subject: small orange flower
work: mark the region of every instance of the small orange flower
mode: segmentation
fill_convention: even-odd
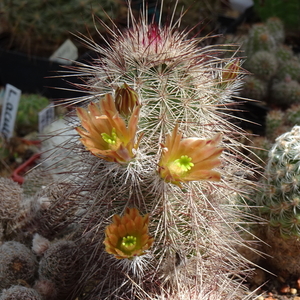
[[[123,217],[116,215],[113,216],[113,223],[107,226],[105,230],[105,239],[103,243],[105,244],[105,249],[109,254],[113,254],[117,259],[121,259],[125,258],[132,259],[133,257],[142,255],[151,247],[153,243],[153,239],[148,234],[148,230],[149,218],[148,214],[141,216],[139,212],[136,208],[126,208],[126,211]]]
[[[158,171],[160,175],[166,182],[170,182],[181,187],[181,182],[195,181],[202,180],[219,181],[221,177],[219,172],[212,170],[215,167],[219,166],[221,164],[219,157],[224,149],[216,147],[221,140],[221,134],[217,134],[213,139],[208,140],[204,140],[197,138],[188,138],[182,139],[182,134],[178,132],[178,126],[176,125],[172,134],[167,136],[165,144],[163,145],[163,152],[159,163],[159,167]]]
[[[127,128],[123,118],[121,118],[115,106],[114,100],[110,94],[106,94],[104,98],[100,100],[100,104],[90,103],[87,110],[83,108],[77,108],[77,114],[81,121],[82,128],[78,127],[76,129],[81,137],[81,141],[88,151],[89,150],[94,155],[111,162],[117,162],[121,164],[129,162],[135,155],[135,150],[137,149],[139,142],[135,143],[138,119],[140,107],[136,106],[133,110]]]

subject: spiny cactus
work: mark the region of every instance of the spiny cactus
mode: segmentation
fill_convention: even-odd
[[[26,287],[19,285],[15,285],[7,289],[2,290],[0,297],[1,300],[42,300],[42,298],[34,289]]]
[[[10,241],[3,243],[0,247],[0,288],[8,288],[12,285],[16,285],[22,281],[30,285],[33,281],[37,267],[37,262],[35,257],[31,251],[25,245],[15,241]]]
[[[78,99],[70,99],[69,103],[82,105],[76,109],[78,118],[72,115],[66,118],[71,128],[75,128],[78,134],[71,136],[63,146],[62,161],[70,155],[75,160],[58,182],[68,185],[68,193],[74,195],[76,201],[72,202],[78,226],[72,237],[78,239],[77,245],[88,259],[81,268],[82,273],[77,290],[71,291],[74,296],[83,288],[83,299],[145,299],[184,298],[188,291],[190,299],[210,299],[212,289],[216,298],[231,299],[240,293],[240,285],[229,277],[243,272],[246,262],[234,248],[236,244],[241,244],[242,240],[235,230],[244,219],[235,208],[235,195],[243,190],[243,185],[252,185],[246,175],[253,172],[240,161],[251,163],[239,150],[243,147],[238,140],[243,134],[237,126],[229,122],[233,93],[240,87],[243,74],[238,58],[232,57],[223,60],[216,54],[223,51],[215,46],[200,46],[198,38],[189,39],[188,32],[177,31],[177,20],[168,25],[149,23],[145,12],[137,21],[130,12],[128,29],[122,31],[116,28],[108,31],[111,36],[106,46],[101,46],[91,39],[81,37],[99,56],[92,65],[78,64],[78,73],[85,76],[83,88],[90,94]],[[57,206],[62,208],[68,197],[58,197]],[[51,217],[52,210],[45,210],[45,221]]]

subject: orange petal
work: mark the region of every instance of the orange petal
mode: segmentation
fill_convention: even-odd
[[[127,234],[126,227],[122,224],[121,223],[118,227],[118,232],[120,237],[125,237]]]

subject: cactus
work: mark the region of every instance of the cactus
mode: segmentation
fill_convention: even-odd
[[[268,18],[265,23],[256,24],[251,28],[243,46],[247,56],[245,64],[245,68],[252,72],[253,79],[247,78],[244,86],[241,91],[241,96],[266,101],[269,105],[286,108],[295,103],[299,100],[299,88],[300,80],[299,76],[300,72],[300,67],[299,60],[289,47],[283,44],[284,38],[284,34],[283,25],[280,19],[276,18]],[[266,90],[264,94],[261,93],[261,85],[265,86]],[[257,79],[263,81],[259,86]],[[257,85],[259,91],[255,93]],[[250,88],[253,87],[254,91]]]
[[[56,300],[65,299],[76,286],[78,280],[82,271],[78,253],[77,252],[75,243],[71,241],[62,240],[52,243],[49,247],[44,253],[39,263],[39,278],[38,289],[42,290],[44,295],[45,293],[49,297],[49,291],[57,291]],[[46,290],[45,285],[47,288]]]
[[[68,100],[81,105],[76,110],[78,118],[66,116],[70,127],[76,129],[78,135],[72,135],[63,146],[61,161],[70,156],[75,160],[58,182],[65,183],[68,188],[61,194],[70,193],[77,200],[70,202],[76,212],[78,226],[73,234],[77,245],[88,259],[81,268],[82,274],[78,282],[72,282],[72,296],[84,289],[84,299],[173,299],[212,299],[231,299],[241,292],[237,283],[229,277],[245,272],[246,262],[235,249],[235,245],[243,242],[235,230],[239,223],[245,221],[235,208],[235,194],[243,191],[243,185],[253,184],[247,179],[247,174],[252,173],[247,166],[240,163],[237,156],[251,164],[247,157],[240,152],[242,146],[237,139],[244,135],[239,128],[227,120],[232,95],[241,85],[242,72],[238,58],[233,57],[222,59],[216,55],[216,46],[199,47],[198,38],[188,39],[188,33],[176,30],[177,23],[165,25],[148,22],[145,14],[137,21],[129,14],[130,23],[125,31],[110,30],[111,38],[106,46],[101,46],[92,40],[83,38],[99,55],[92,65],[79,64],[77,72],[86,76],[84,89],[89,92],[90,96]],[[41,258],[40,275],[52,281],[52,277],[47,273],[48,267]],[[68,267],[69,261],[58,264],[52,259],[50,267]],[[57,207],[63,207],[68,198],[62,196],[57,199]],[[44,221],[52,218],[52,209],[45,210]],[[55,283],[59,286],[60,273],[55,275]],[[67,213],[71,208],[61,211]],[[44,254],[45,259],[50,248]],[[78,290],[73,288],[78,283]]]
[[[19,105],[16,117],[16,131],[19,136],[25,136],[25,135],[38,130],[38,113],[43,109],[49,104],[49,100],[46,98],[36,94],[22,94]]]
[[[21,204],[22,200],[22,189],[17,183],[12,180],[8,178],[0,178],[0,226],[2,229],[2,233],[1,240],[3,241],[9,239],[14,230],[14,228],[20,215],[20,211],[22,206]]]
[[[278,63],[275,55],[267,51],[258,51],[252,55],[246,63],[246,67],[249,71],[253,73],[258,77],[262,79],[267,81],[273,77],[276,73],[278,65]]]
[[[290,78],[292,80],[300,82],[300,61],[296,59],[290,59],[280,66],[280,67],[276,73],[276,79],[284,81],[286,78]]]
[[[255,231],[264,241],[268,245],[262,249],[271,256],[267,260],[272,271],[275,271],[286,278],[291,275],[296,276],[300,276],[299,253],[297,250],[299,247],[300,221],[299,210],[299,177],[300,179],[299,166],[300,162],[299,155],[299,148],[300,126],[294,126],[290,131],[283,134],[277,138],[275,143],[269,153],[269,157],[264,176],[260,192],[255,191],[253,195],[253,202],[255,204],[252,210],[268,223],[267,225],[256,228]]]
[[[0,247],[0,288],[7,288],[11,286],[11,285],[15,285],[22,281],[28,284],[32,284],[35,274],[37,267],[37,262],[35,257],[33,254],[25,245],[15,241],[10,241],[3,243]]]
[[[277,81],[274,82],[272,86],[271,91],[272,99],[277,102],[276,103],[280,104],[284,107],[288,107],[292,105],[292,104],[299,103],[300,99],[300,84],[296,81],[288,79],[285,79],[287,80],[277,82]]]
[[[279,67],[284,66],[285,63],[292,60],[294,57],[294,55],[292,49],[286,45],[282,44],[279,44],[277,49],[276,50],[275,55],[278,59],[278,63]]]
[[[267,83],[260,79],[254,76],[249,76],[244,80],[244,84],[243,87],[241,91],[241,96],[253,99],[260,100],[264,100],[267,94]]]
[[[259,51],[267,51],[272,52],[276,49],[277,45],[276,40],[273,36],[269,31],[268,27],[264,24],[260,23],[256,24],[254,24],[252,28],[249,30],[248,37],[245,39],[243,47],[245,48],[246,53],[247,57],[250,57],[255,53]]]
[[[266,20],[266,25],[268,29],[268,30],[275,40],[277,44],[283,43],[285,39],[285,36],[284,25],[281,19],[276,17],[271,17]]]
[[[34,289],[26,287],[19,285],[15,285],[7,289],[2,290],[2,292],[0,296],[0,300],[42,300],[42,298]]]

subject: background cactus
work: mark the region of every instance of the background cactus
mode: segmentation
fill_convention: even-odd
[[[17,183],[12,180],[8,178],[4,178],[0,177],[0,222],[1,240],[3,241],[12,238],[13,234],[17,221],[21,214],[22,200],[22,195],[23,191],[21,187]]]
[[[1,280],[0,284],[1,288],[8,288],[12,285],[20,284],[20,282],[24,282],[30,286],[33,282],[34,278],[37,267],[37,262],[35,257],[31,251],[25,245],[15,241],[10,241],[3,243],[0,247],[0,276]]]
[[[300,63],[299,59],[288,46],[284,44],[285,38],[285,33],[282,21],[275,17],[267,19],[265,23],[254,24],[249,31],[248,35],[244,41],[243,46],[247,59],[245,63],[245,68],[251,72],[250,78],[246,78],[246,82],[244,87],[241,92],[242,96],[267,102],[268,105],[286,108],[299,101],[299,88],[300,84],[299,75],[299,69]],[[266,86],[266,92],[262,93],[262,85]],[[258,84],[259,80],[265,83]]]
[[[44,292],[44,296],[48,299],[52,297],[53,293],[58,295],[56,295],[55,299],[65,299],[72,291],[78,283],[78,280],[82,271],[82,266],[83,266],[79,260],[80,256],[77,252],[77,248],[74,242],[70,241],[63,240],[52,243],[49,247],[44,253],[39,263],[39,282],[36,286],[42,291],[45,291],[45,289],[41,287],[42,282],[49,282],[45,284],[48,286],[52,283],[54,285],[46,293]]]
[[[299,166],[300,162],[299,155],[299,148],[300,126],[295,126],[289,131],[279,136],[269,153],[268,161],[259,191],[254,191],[250,197],[250,202],[253,206],[250,210],[261,217],[267,224],[254,227],[254,232],[266,243],[263,248],[264,252],[270,255],[266,260],[269,269],[277,274],[287,278],[290,276],[300,276],[299,254],[298,250],[299,246],[300,219],[299,214],[299,177],[300,179]]]

